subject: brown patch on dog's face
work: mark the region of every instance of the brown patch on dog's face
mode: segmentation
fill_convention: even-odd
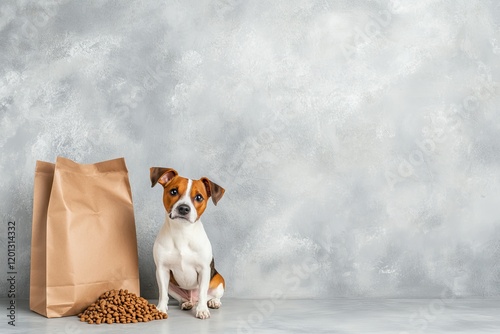
[[[192,185],[190,197],[193,204],[197,212],[197,219],[199,219],[205,210],[207,205],[208,198],[210,197],[205,187],[204,183],[200,180],[193,180]]]
[[[164,186],[163,203],[166,210],[169,214],[172,212],[172,208],[175,204],[186,192],[188,184],[188,179],[178,176],[176,176],[167,183]]]

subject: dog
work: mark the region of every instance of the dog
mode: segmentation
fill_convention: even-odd
[[[182,310],[191,310],[196,304],[196,318],[206,319],[211,316],[208,308],[217,309],[221,306],[221,301],[225,288],[225,280],[215,269],[211,244],[200,219],[211,197],[215,206],[224,194],[225,189],[204,177],[198,180],[194,180],[179,176],[175,169],[159,167],[150,167],[151,188],[158,183],[163,186],[163,204],[166,210],[166,219],[154,243],[153,252],[156,269],[156,275],[159,291],[159,301],[156,309],[166,313],[168,309],[169,295],[178,301]]]

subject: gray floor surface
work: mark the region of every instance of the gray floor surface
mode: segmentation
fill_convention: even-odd
[[[169,319],[135,324],[112,324],[92,325],[82,322],[76,317],[47,319],[30,311],[27,300],[16,300],[15,327],[8,324],[8,299],[1,299],[0,333],[23,333],[27,334],[56,333],[72,334],[89,333],[270,333],[395,333],[399,334],[420,333],[500,333],[500,299],[341,299],[319,300],[258,300],[224,299],[222,307],[218,310],[211,310],[211,318],[207,320],[199,320],[194,317],[194,311],[181,311],[177,305],[169,306]]]

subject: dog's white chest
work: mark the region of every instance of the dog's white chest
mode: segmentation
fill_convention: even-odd
[[[181,288],[189,290],[197,288],[199,283],[198,276],[199,272],[204,268],[209,265],[212,258],[212,250],[211,245],[200,221],[192,225],[180,226],[171,226],[167,220],[156,240],[153,251],[156,265],[169,268],[178,284]]]

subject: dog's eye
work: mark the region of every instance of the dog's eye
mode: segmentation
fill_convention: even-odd
[[[195,196],[195,200],[198,202],[202,202],[204,198],[199,194]]]
[[[178,194],[178,190],[175,188],[173,189],[171,189],[170,192],[171,195],[174,196]]]

